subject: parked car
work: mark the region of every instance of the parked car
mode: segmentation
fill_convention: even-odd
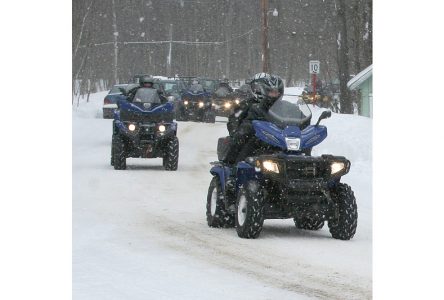
[[[103,117],[104,119],[108,119],[113,118],[114,111],[117,109],[117,101],[121,99],[125,99],[125,95],[122,95],[121,88],[125,89],[129,85],[127,84],[118,84],[113,86],[113,87],[105,97],[104,99],[103,106]]]

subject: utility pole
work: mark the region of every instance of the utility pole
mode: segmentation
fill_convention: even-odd
[[[172,76],[171,71],[172,53],[172,40],[173,28],[173,24],[170,24],[169,36],[170,40],[169,46],[169,50],[167,58],[167,76]]]
[[[269,71],[269,63],[268,32],[268,0],[261,0],[262,20],[262,31],[261,29],[262,37],[262,71],[266,73],[270,72]]]
[[[112,4],[113,24],[113,28],[114,48],[114,84],[118,84],[119,83],[118,74],[118,37],[117,20],[114,0],[112,0]]]

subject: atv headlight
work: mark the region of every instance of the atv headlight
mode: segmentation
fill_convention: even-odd
[[[300,149],[300,138],[285,138],[286,143],[287,147],[287,150],[292,151],[296,151]]]
[[[128,126],[128,130],[130,131],[134,131],[136,128],[137,127],[133,124],[129,124]]]
[[[238,104],[240,103],[240,99],[235,99],[235,103]]]
[[[188,103],[188,100],[185,100],[184,103],[184,105],[188,105],[189,101]]]
[[[231,103],[227,102],[224,104],[224,107],[228,109],[229,108],[231,107]]]
[[[268,171],[276,173],[279,173],[279,168],[277,163],[273,161],[269,160],[266,160],[262,162],[262,165],[265,170]]]
[[[204,103],[202,101],[198,103],[199,108],[200,108],[204,107]]]
[[[160,132],[164,132],[166,129],[167,128],[163,125],[159,125],[158,129]]]
[[[331,173],[332,175],[337,173],[345,169],[345,164],[342,162],[333,162],[331,165]]]

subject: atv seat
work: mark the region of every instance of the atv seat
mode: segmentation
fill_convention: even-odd
[[[217,153],[219,161],[224,161],[226,158],[230,148],[231,144],[231,138],[228,136],[224,137],[222,137],[218,139],[217,149]]]

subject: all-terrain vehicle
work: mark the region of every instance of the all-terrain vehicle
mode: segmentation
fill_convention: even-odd
[[[162,157],[165,170],[177,170],[179,153],[179,142],[177,136],[177,123],[173,122],[174,114],[173,112],[174,106],[172,102],[162,103],[157,90],[150,88],[139,88],[130,102],[128,99],[118,101],[118,108],[114,114],[111,154],[111,164],[117,170],[121,170],[126,169],[126,158],[131,157],[151,158]]]
[[[315,125],[309,125],[312,115],[308,105],[302,100],[295,101],[279,100],[270,108],[266,121],[252,121],[256,136],[248,141],[255,144],[255,152],[235,166],[228,166],[224,161],[231,138],[220,138],[218,144],[218,162],[214,162],[210,172],[213,176],[208,190],[206,212],[207,222],[210,227],[235,227],[239,238],[257,238],[262,230],[264,219],[280,219],[293,218],[297,228],[309,230],[321,230],[326,220],[333,239],[349,240],[354,236],[357,226],[357,206],[353,191],[347,184],[341,183],[341,177],[349,172],[351,162],[342,156],[324,155],[317,157],[311,157],[311,149],[323,141],[327,136],[327,128],[319,124],[321,120],[331,116],[331,111],[323,111]]]
[[[215,91],[212,95],[212,101],[216,116],[220,116],[227,117],[234,111],[234,107],[240,103],[241,99],[236,96],[231,86],[226,82],[221,82]]]
[[[300,97],[308,104],[316,105],[320,107],[329,109],[334,112],[339,112],[339,98],[334,96],[327,88],[321,88],[318,90],[316,90],[316,95],[313,96],[313,88],[310,86],[306,86],[303,91]]]
[[[191,84],[182,94],[181,100],[177,103],[176,110],[176,121],[187,121],[191,120],[195,121],[202,122],[214,123],[216,115],[212,106],[211,98],[210,97],[211,93],[204,90],[201,84]]]

